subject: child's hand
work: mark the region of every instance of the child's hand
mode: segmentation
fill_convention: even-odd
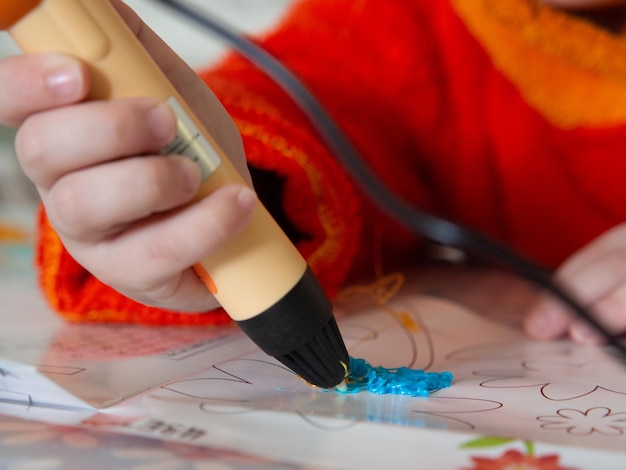
[[[570,257],[556,273],[556,279],[573,292],[582,304],[592,309],[598,316],[599,320],[613,332],[626,332],[626,222],[610,230]],[[546,295],[533,309],[526,318],[525,327],[531,336],[541,339],[551,339],[568,334],[575,342],[598,343],[602,340],[592,328],[579,319],[558,301]]]
[[[81,102],[89,90],[89,77],[80,62],[65,56],[52,54],[14,57],[0,61],[0,124],[17,127],[16,152],[22,168],[38,189],[50,220],[73,257],[97,278],[131,298],[150,305],[186,311],[208,310],[218,305],[190,267],[236,235],[246,225],[257,198],[249,186],[239,185],[222,188],[203,200],[190,204],[200,184],[200,174],[195,164],[184,157],[159,155],[159,149],[173,139],[176,128],[175,117],[168,107],[152,99],[141,98],[99,102]],[[248,182],[243,149],[238,131],[217,100],[191,69],[180,59],[123,4],[114,2],[138,36],[188,102],[199,107],[196,112]]]

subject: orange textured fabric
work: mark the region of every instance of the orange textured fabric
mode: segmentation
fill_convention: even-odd
[[[504,72],[519,89],[524,98],[557,126],[569,128],[623,123],[626,119],[626,90],[624,86],[626,74],[626,42],[582,20],[576,20],[550,8],[538,6],[536,2],[513,0],[480,0],[476,2],[453,0],[454,5],[470,29],[481,41],[496,65]],[[533,64],[522,68],[520,64]]]
[[[530,0],[413,0],[405,3],[382,0],[306,0],[289,11],[280,27],[261,40],[264,46],[294,71],[325,105],[382,180],[406,201],[495,237],[553,268],[582,246],[626,217],[623,186],[626,146],[626,121],[621,97],[626,95],[621,59],[607,60],[624,47],[622,41],[590,25]],[[372,272],[379,259],[384,271],[410,259],[418,245],[418,238],[391,220],[362,195],[325,149],[300,111],[276,85],[247,61],[234,55],[201,75],[221,99],[239,126],[251,167],[274,174],[281,187],[259,182],[259,194],[267,197],[278,191],[271,210],[281,212],[297,231],[297,243],[331,296],[349,276]],[[72,260],[42,216],[38,259],[44,291],[54,308],[71,320],[134,321],[157,324],[218,323],[228,320],[222,311],[193,316],[153,309],[132,302],[99,283]],[[620,99],[608,100],[601,90],[609,90]],[[598,99],[584,100],[592,91]],[[592,43],[592,52],[581,53]]]

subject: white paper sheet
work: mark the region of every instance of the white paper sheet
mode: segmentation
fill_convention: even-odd
[[[336,302],[336,314],[350,354],[387,367],[401,366],[454,373],[454,384],[424,399],[364,393],[345,395],[313,389],[272,358],[266,356],[235,328],[194,329],[68,324],[56,317],[42,300],[32,276],[4,276],[0,288],[0,414],[23,418],[239,451],[301,465],[320,465],[332,468],[409,468],[418,460],[435,468],[468,468],[469,458],[476,455],[498,455],[504,445],[518,449],[555,450],[571,468],[626,468],[626,368],[601,348],[576,346],[566,342],[533,342],[518,330],[489,321],[451,302],[416,295],[401,275],[391,275],[372,284],[348,289]],[[494,440],[480,440],[484,436],[499,436]]]

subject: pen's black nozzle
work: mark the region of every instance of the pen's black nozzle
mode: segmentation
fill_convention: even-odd
[[[274,356],[280,361],[310,383],[323,388],[331,388],[336,386],[345,379],[349,362],[349,358],[334,317],[331,317],[325,325],[305,343],[301,347],[281,356]]]
[[[237,322],[244,332],[266,353],[274,357],[312,385],[330,389],[342,382],[345,378],[349,361],[349,356],[333,315],[332,305],[315,276],[309,268],[295,286],[279,301],[261,314],[247,320]]]

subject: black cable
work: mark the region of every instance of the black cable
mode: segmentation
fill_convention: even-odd
[[[522,256],[511,249],[477,232],[415,208],[396,196],[374,175],[358,152],[324,108],[306,87],[280,62],[259,45],[205,12],[193,8],[180,0],[155,0],[174,10],[223,40],[277,83],[303,111],[331,152],[340,162],[370,199],[392,217],[413,231],[441,244],[452,246],[485,259],[505,265],[536,285],[550,292],[596,330],[608,344],[616,348],[622,357],[626,360],[626,347],[601,323],[594,314],[580,304],[564,287],[557,284],[552,277],[550,270]]]

